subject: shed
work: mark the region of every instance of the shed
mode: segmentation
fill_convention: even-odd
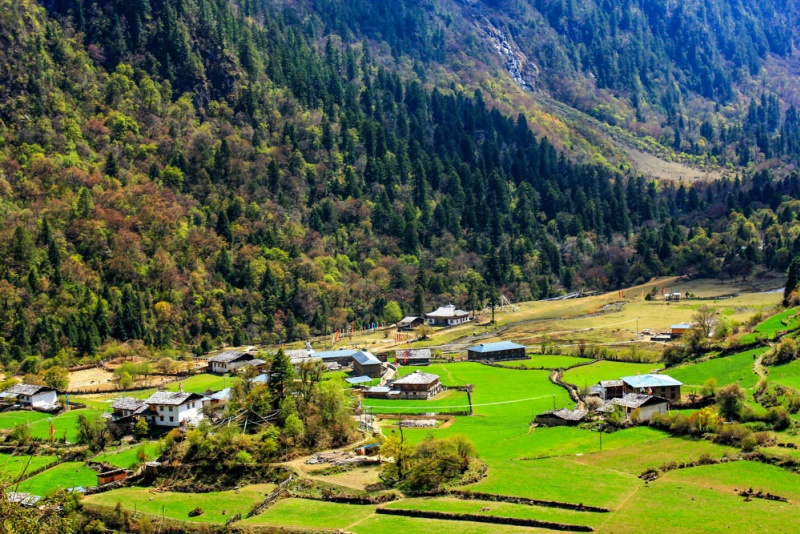
[[[366,398],[386,398],[388,394],[391,390],[391,388],[386,386],[374,386],[363,390],[362,394]]]
[[[671,325],[671,336],[681,336],[694,326],[692,323],[682,322],[680,323]]]
[[[424,366],[430,364],[431,356],[431,351],[427,348],[419,349],[395,350],[395,362],[399,364],[406,365]]]
[[[354,386],[371,382],[375,379],[368,376],[364,375],[363,376],[359,376],[347,378],[344,380],[350,385]]]
[[[600,395],[604,401],[622,397],[624,394],[622,380],[603,380],[598,383]]]
[[[502,341],[493,343],[485,343],[468,348],[468,358],[470,361],[481,360],[490,360],[494,361],[505,360],[526,359],[526,347],[516,343],[508,341]]]
[[[569,410],[565,408],[558,410],[551,410],[537,415],[534,423],[546,426],[573,426],[578,424],[586,418],[588,412],[584,410]]]
[[[624,393],[638,393],[657,396],[665,399],[671,402],[678,402],[681,398],[681,387],[683,383],[667,375],[657,374],[647,374],[643,375],[636,375],[621,378]]]
[[[382,364],[379,359],[369,352],[367,351],[359,351],[352,355],[354,371],[360,375],[365,375],[374,378],[380,377],[382,373]]]
[[[128,471],[124,469],[116,469],[97,474],[98,486],[100,486],[121,480],[128,478]]]
[[[143,400],[130,397],[120,397],[115,400],[112,405],[113,412],[112,417],[113,420],[119,420],[127,417],[138,416],[146,413],[149,409],[148,404]]]
[[[423,325],[425,323],[425,319],[421,317],[411,316],[407,316],[397,323],[398,330],[404,331],[408,331]]]

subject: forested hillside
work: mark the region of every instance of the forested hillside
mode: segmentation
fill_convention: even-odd
[[[548,297],[572,289],[611,289],[666,273],[728,277],[748,275],[757,264],[785,270],[791,255],[800,252],[798,174],[741,171],[736,179],[692,186],[657,181],[602,163],[585,163],[555,149],[557,141],[534,134],[525,115],[507,116],[483,92],[438,85],[428,74],[447,64],[460,22],[432,5],[409,2],[313,2],[308,6],[220,0],[62,0],[45,3],[0,1],[0,255],[0,359],[12,368],[31,354],[66,364],[98,353],[112,341],[140,340],[161,349],[295,340],[356,324],[395,320],[395,309],[416,314],[451,301],[475,309],[501,291],[519,300]],[[797,112],[766,97],[762,106],[755,102],[753,132],[764,122],[778,138],[797,125]],[[663,76],[703,81],[703,69],[687,66]],[[602,84],[630,89],[628,78],[611,76]],[[781,43],[780,23],[758,30]],[[711,89],[722,106],[728,81]],[[652,56],[641,68],[657,69],[661,56]],[[590,49],[578,36],[564,46]],[[790,44],[763,52],[790,53]],[[582,60],[574,68],[596,69]],[[751,68],[747,50],[741,63]]]

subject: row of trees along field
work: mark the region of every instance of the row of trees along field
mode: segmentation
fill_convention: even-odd
[[[378,50],[332,37],[320,39],[287,13],[262,9],[256,21],[220,2],[110,3],[101,10],[97,2],[63,2],[54,17],[34,5],[4,1],[0,32],[14,43],[0,52],[9,69],[0,74],[2,133],[0,196],[0,358],[5,364],[34,354],[63,364],[94,354],[109,341],[143,340],[148,346],[211,348],[215,343],[277,342],[381,320],[388,303],[394,301],[408,314],[450,301],[475,307],[499,289],[521,300],[546,297],[578,287],[608,289],[669,273],[729,277],[746,275],[758,264],[783,270],[797,247],[797,174],[778,180],[768,173],[691,186],[655,182],[605,166],[575,163],[531,132],[524,117],[510,118],[487,106],[480,92],[432,89],[385,68]]]

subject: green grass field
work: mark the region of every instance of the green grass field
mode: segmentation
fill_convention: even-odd
[[[521,527],[516,527],[504,525],[459,521],[424,519],[397,516],[379,515],[369,515],[365,520],[353,526],[351,530],[358,534],[384,534],[388,532],[394,532],[406,534],[423,534],[456,532],[460,534],[518,534],[536,532],[551,532],[553,531]]]
[[[792,532],[800,519],[800,508],[796,504],[800,495],[800,476],[779,468],[753,462],[740,461],[724,464],[698,467],[670,472],[660,479],[636,490],[599,531],[604,532],[707,532],[711,531],[744,532]],[[756,499],[746,503],[735,491],[748,488],[767,491],[789,498],[790,504]]]
[[[211,374],[200,374],[189,377],[180,381],[169,384],[166,389],[170,391],[178,391],[182,384],[184,392],[200,393],[204,393],[208,390],[217,391],[233,385],[238,378],[227,376]]]
[[[440,412],[447,413],[455,411],[460,411],[464,412],[468,411],[468,398],[466,392],[454,390],[447,390],[428,400],[400,400],[378,399],[363,399],[363,406],[369,408],[371,413],[381,413],[385,414],[400,413],[423,413]]]
[[[406,509],[496,516],[550,521],[578,525],[596,526],[606,518],[607,514],[599,513],[581,512],[556,508],[512,504],[499,502],[475,500],[466,500],[455,498],[412,498],[390,503],[384,506],[387,508]]]
[[[769,373],[769,381],[777,383],[789,387],[797,391],[800,391],[800,360],[796,360],[790,363],[776,366],[768,367]]]
[[[359,522],[374,513],[375,506],[352,505],[293,498],[281,500],[268,508],[264,513],[241,521],[238,525],[258,525],[267,526],[330,529],[340,528],[349,531],[351,525]]]
[[[533,355],[528,360],[518,360],[503,362],[498,362],[499,365],[509,367],[519,367],[553,369],[561,368],[566,369],[581,363],[585,363],[591,361],[590,359],[571,356]]]
[[[174,492],[150,493],[148,488],[136,487],[126,487],[85,497],[85,503],[114,508],[119,501],[125,509],[155,516],[163,516],[176,520],[203,523],[223,524],[233,515],[240,513],[244,515],[274,489],[274,485],[268,484],[243,486],[238,494],[234,490],[228,491],[204,493],[180,493]],[[189,517],[189,512],[199,506],[205,513],[196,517]]]
[[[688,386],[700,387],[710,378],[716,378],[719,387],[738,382],[743,388],[751,388],[756,384],[758,377],[753,371],[753,365],[756,357],[766,352],[767,348],[763,347],[720,358],[715,358],[699,363],[682,365],[664,372]]]
[[[653,363],[632,363],[609,361],[598,361],[597,363],[568,370],[564,374],[563,381],[581,388],[594,386],[601,380],[615,380],[625,376],[632,376],[638,373],[643,374],[649,373],[659,368],[663,367],[663,364]]]
[[[756,326],[751,333],[740,336],[739,341],[743,343],[750,343],[761,337],[771,338],[779,332],[800,327],[800,314],[798,314],[798,308],[790,308],[772,316]]]
[[[32,456],[20,456],[4,453],[0,453],[0,480],[7,481],[15,481],[22,473],[29,473],[46,466],[54,463],[58,460],[56,456],[42,455]]]
[[[83,414],[90,418],[99,417],[100,411],[83,409],[62,413],[54,418],[47,414],[29,411],[13,411],[0,414],[0,428],[12,428],[21,424],[29,424],[32,437],[44,440],[50,440],[49,419],[53,419],[54,435],[57,440],[65,437],[70,442],[75,442],[77,438],[77,422],[79,415]]]
[[[108,451],[94,457],[92,461],[103,462],[122,468],[130,468],[139,464],[137,457],[138,451],[141,445],[137,445],[124,450]],[[157,442],[148,442],[143,445],[148,457],[148,461],[157,457],[159,445]]]
[[[28,492],[34,495],[45,496],[54,491],[71,487],[82,486],[86,488],[97,485],[97,472],[89,468],[82,462],[65,462],[34,476],[24,481],[19,484],[19,491]]]

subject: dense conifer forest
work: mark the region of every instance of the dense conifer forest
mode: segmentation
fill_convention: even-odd
[[[706,154],[732,170],[726,179],[688,184],[650,179],[625,166],[576,156],[559,140],[540,135],[527,117],[496,104],[502,98],[466,84],[438,84],[436,75],[458,55],[454,47],[466,40],[456,4],[406,1],[281,3],[263,0],[74,0],[2,0],[0,15],[0,321],[0,361],[13,368],[35,355],[63,365],[100,354],[116,341],[138,340],[157,349],[192,348],[199,353],[218,345],[298,340],[354,325],[396,320],[397,311],[415,315],[450,301],[474,310],[504,293],[526,301],[575,290],[610,290],[668,273],[729,279],[749,275],[758,265],[783,271],[800,248],[800,177],[791,169],[800,154],[800,118],[790,94],[753,84],[770,60],[793,58],[798,7],[787,1],[688,2],[678,10],[664,2],[483,2],[483,13],[536,13],[526,30],[547,36],[536,56],[543,72],[558,72],[542,88],[582,109],[574,91],[580,80],[593,79],[599,98],[615,90],[641,122],[660,120],[658,140],[679,154]],[[699,98],[721,111],[702,121],[687,112]]]

